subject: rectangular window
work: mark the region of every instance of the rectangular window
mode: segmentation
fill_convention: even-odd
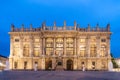
[[[101,42],[106,42],[106,39],[101,39]]]
[[[15,39],[15,42],[19,42],[19,39]]]
[[[39,42],[39,39],[34,39],[34,42]]]
[[[85,39],[80,39],[80,42],[83,43],[85,42]]]

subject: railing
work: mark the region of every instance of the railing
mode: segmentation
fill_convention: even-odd
[[[34,32],[45,31],[49,30],[47,31],[52,31],[59,30],[57,31],[64,30],[73,30],[81,32],[111,32],[106,28],[81,28],[79,27],[75,29],[73,26],[61,27],[56,27],[48,26],[50,27],[46,27],[42,28],[44,27],[38,28],[14,28],[10,31],[13,32]]]

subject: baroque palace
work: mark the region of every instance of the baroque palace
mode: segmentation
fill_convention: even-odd
[[[53,26],[46,26],[46,24],[44,22],[41,27],[37,28],[33,28],[31,24],[29,28],[24,28],[24,26],[23,24],[21,28],[15,28],[15,26],[13,25],[11,25],[11,32],[9,32],[10,36],[10,55],[9,57],[10,69],[15,70],[33,70],[35,65],[37,64],[37,69],[40,70],[50,70],[48,69],[56,70],[60,68],[66,70],[82,70],[83,66],[86,70],[108,70],[108,64],[111,60],[110,51],[110,34],[111,36],[110,28],[110,24],[106,24],[108,25],[104,28],[100,28],[98,24],[94,28],[89,25],[85,28],[78,27],[76,22],[74,22],[74,26],[67,26],[65,20],[63,26],[56,26],[56,25],[55,21]]]

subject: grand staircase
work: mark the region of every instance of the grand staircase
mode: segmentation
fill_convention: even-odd
[[[62,64],[62,60],[60,59],[58,59],[56,63],[56,65],[55,70],[58,71],[64,71],[63,65]]]
[[[59,71],[64,71],[64,70],[63,66],[58,66],[60,65],[56,66],[56,69],[54,70]]]

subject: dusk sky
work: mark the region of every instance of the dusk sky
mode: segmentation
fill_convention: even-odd
[[[63,21],[66,20],[67,24],[73,26],[75,20],[79,25],[80,23],[80,27],[87,27],[88,23],[92,26],[90,27],[96,27],[96,24],[99,23],[99,26],[102,27],[106,27],[107,24],[110,23],[112,35],[111,36],[111,52],[114,56],[115,57],[120,57],[120,0],[0,0],[0,54],[5,56],[9,56],[10,50],[10,37],[8,33],[10,30],[11,24],[13,24],[17,27],[20,28],[23,23],[27,29],[31,23],[32,25],[33,23],[33,27],[40,27],[42,22],[45,21],[46,21],[46,25],[50,26],[53,25],[53,22],[56,21],[57,26],[63,26]]]

